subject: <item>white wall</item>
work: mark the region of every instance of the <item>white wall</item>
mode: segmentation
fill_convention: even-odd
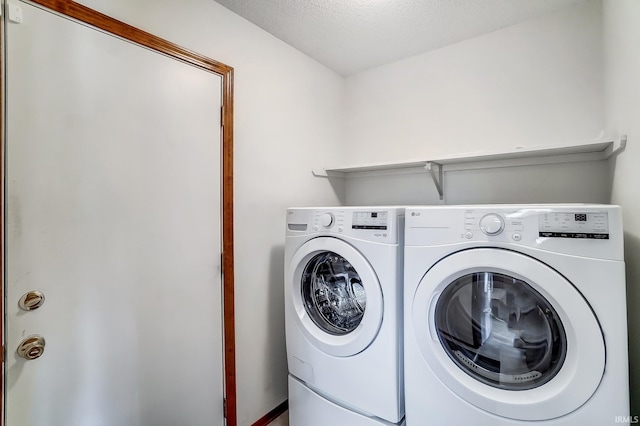
[[[629,135],[628,147],[612,162],[615,169],[612,183],[608,174],[612,170],[598,163],[597,177],[582,175],[590,180],[588,185],[564,201],[610,202],[622,205],[624,213],[631,376],[631,414],[640,415],[640,311],[636,306],[640,301],[640,198],[637,186],[640,176],[640,119],[640,2],[636,0],[605,0],[592,2],[421,55],[358,74],[347,79],[347,109],[350,113],[346,129],[349,143],[344,160],[330,163],[338,166],[426,159],[490,151],[511,150],[517,146],[554,145],[594,139],[601,134]],[[367,194],[372,188],[387,189],[394,203],[436,203],[429,179],[424,174],[412,180],[410,175],[402,174],[391,184],[388,176],[353,179],[347,182],[345,198],[349,204],[384,203],[387,199],[380,192]],[[562,201],[521,199],[532,196],[524,191],[505,195],[514,201]],[[461,177],[476,185],[475,176]],[[415,184],[420,185],[420,193],[416,196]],[[496,196],[484,191],[483,198]],[[569,175],[575,177],[574,164]]]
[[[439,157],[470,152],[511,150],[515,147],[575,143],[596,138],[603,128],[601,9],[599,0],[559,12],[349,77],[346,86],[348,116],[346,158],[359,162],[384,162]]]
[[[334,160],[332,164],[339,165],[410,161],[490,152],[511,151],[518,147],[549,146],[561,144],[574,144],[598,138],[604,130],[601,18],[601,1],[591,1],[585,4],[410,58],[351,76],[346,81],[346,103],[349,114],[346,129],[348,143],[344,160]],[[499,172],[484,171],[473,174],[476,183],[487,182],[483,187],[464,188],[464,182],[471,181],[467,173],[451,173],[445,176],[445,187],[452,203],[476,202],[478,193],[489,202],[552,202],[560,200],[580,202],[607,202],[609,195],[609,184],[595,192],[584,180],[581,191],[568,192],[552,185],[545,188],[535,185],[500,188],[498,184],[517,178],[517,173],[504,169]],[[381,203],[406,203],[439,204],[428,176],[412,176],[395,177],[395,190],[389,191],[386,199],[380,192],[379,179],[350,179],[346,181],[346,204]],[[561,165],[539,169],[541,176],[569,176],[577,170],[575,165],[566,169]],[[608,168],[599,166],[597,176],[608,179]],[[594,177],[593,170],[581,169],[580,174]],[[533,177],[522,183],[536,182]]]
[[[486,151],[512,150],[517,146],[549,145],[578,142],[598,137],[601,133],[613,135],[628,134],[628,148],[612,161],[615,171],[610,182],[610,168],[603,165],[584,164],[592,170],[576,169],[576,164],[569,166],[566,176],[572,178],[564,193],[554,193],[551,199],[531,199],[549,195],[554,182],[547,182],[556,170],[539,169],[545,175],[538,193],[506,191],[502,200],[484,186],[474,193],[494,202],[573,201],[611,202],[622,205],[624,211],[631,378],[631,414],[640,416],[640,288],[640,193],[636,187],[640,177],[640,54],[640,0],[605,0],[592,2],[421,55],[358,74],[347,79],[348,142],[346,161],[331,163],[338,165],[407,161]],[[423,173],[414,178],[406,174],[347,180],[345,200],[350,204],[383,203],[391,198],[394,203],[437,203],[428,177]],[[451,176],[447,183],[462,189],[462,180],[477,187],[479,174],[472,171],[469,176]],[[463,202],[475,194],[462,194],[455,202]],[[525,177],[532,170],[521,170],[518,174]],[[389,198],[380,193],[379,188],[389,191]],[[561,194],[569,194],[565,199],[552,199]]]
[[[325,181],[312,176],[311,169],[327,162],[330,154],[342,145],[343,80],[339,76],[211,0],[182,0],[178,2],[167,0],[82,0],[81,3],[178,44],[234,67],[235,73],[235,268],[238,425],[249,425],[287,399],[287,370],[284,341],[283,274],[283,256],[285,208],[293,205],[333,205],[338,203],[338,197]]]
[[[607,127],[613,131],[628,134],[628,148],[617,158],[613,183],[612,202],[622,205],[625,231],[625,252],[627,283],[631,389],[631,414],[640,416],[640,310],[638,306],[640,301],[640,192],[637,185],[640,180],[640,107],[640,3],[636,0],[605,0],[603,4],[604,27],[606,117]]]

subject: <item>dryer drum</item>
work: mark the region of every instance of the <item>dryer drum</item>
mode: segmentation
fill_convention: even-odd
[[[326,332],[333,335],[345,335],[355,330],[362,320],[366,306],[366,295],[360,276],[350,263],[343,257],[331,251],[326,251],[312,257],[305,267],[301,280],[301,293],[306,311],[309,316],[316,325]]]
[[[440,342],[449,356],[457,366],[476,379],[491,386],[508,390],[524,390],[538,387],[552,379],[560,371],[566,355],[566,335],[559,316],[548,301],[530,285],[523,281],[506,275],[488,271],[465,275],[455,280],[443,291],[436,305],[435,322]]]

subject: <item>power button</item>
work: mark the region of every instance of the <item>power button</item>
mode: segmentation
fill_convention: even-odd
[[[514,241],[520,241],[522,239],[522,235],[521,234],[516,232],[516,233],[513,234],[512,237]]]

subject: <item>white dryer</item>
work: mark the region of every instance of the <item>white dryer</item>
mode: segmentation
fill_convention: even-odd
[[[294,426],[335,425],[378,425],[399,424],[404,418],[402,359],[402,245],[404,210],[400,208],[376,207],[342,207],[338,208],[288,208],[285,253],[285,310],[286,342],[289,373],[289,391],[290,423]]]
[[[405,260],[405,394],[407,424],[414,426],[472,424],[478,426],[523,425],[619,425],[629,418],[628,366],[625,280],[621,210],[615,205],[498,205],[420,207],[406,209]]]

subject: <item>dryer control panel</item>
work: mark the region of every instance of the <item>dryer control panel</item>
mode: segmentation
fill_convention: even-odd
[[[538,214],[538,220],[539,236],[549,238],[572,238],[595,239],[609,239],[609,220],[607,212],[549,212]]]
[[[466,209],[464,213],[464,220],[465,238],[471,239],[476,231],[485,235],[493,237],[504,233],[511,236],[512,241],[521,241],[524,232],[533,233],[538,237],[551,238],[609,239],[609,215],[607,211],[546,211],[542,210],[536,211],[521,209],[513,211],[496,211],[481,209]]]
[[[508,245],[512,244],[534,247],[545,250],[611,259],[623,259],[623,240],[621,210],[619,206],[587,204],[542,204],[540,205],[478,205],[456,206],[410,207],[406,210],[406,230],[405,241],[407,245],[417,245],[430,246],[453,244]]]

